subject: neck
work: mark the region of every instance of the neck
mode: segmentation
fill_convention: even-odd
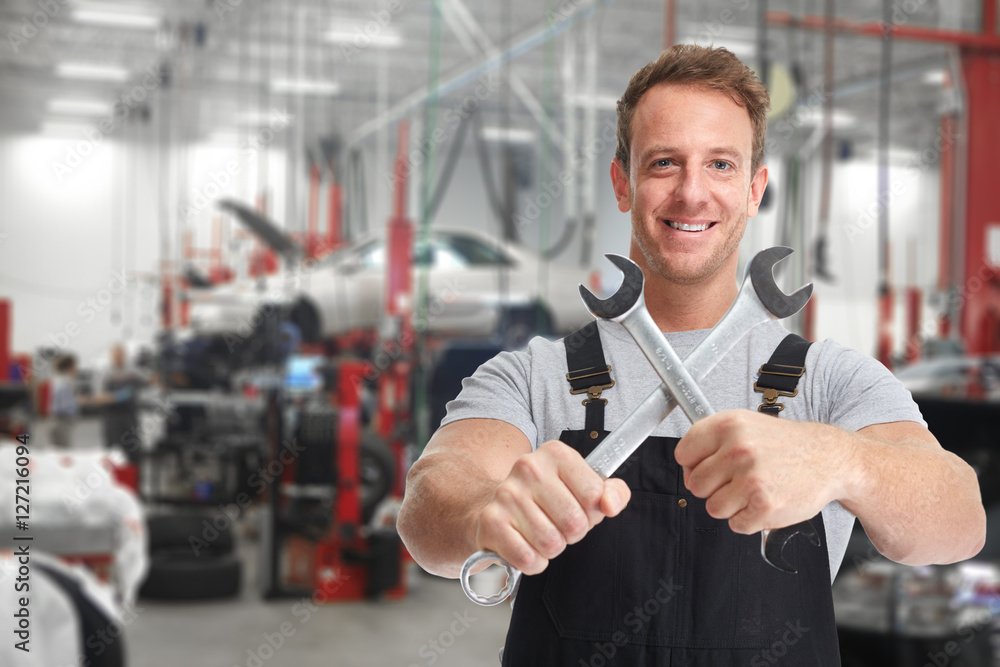
[[[715,275],[699,283],[689,284],[675,283],[649,269],[640,258],[632,257],[643,269],[645,275],[644,296],[647,309],[662,332],[675,332],[713,328],[736,299],[739,290],[735,280],[735,270],[739,255],[734,252],[732,256]]]

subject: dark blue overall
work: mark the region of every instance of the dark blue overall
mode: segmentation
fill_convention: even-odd
[[[765,563],[760,555],[760,535],[739,535],[706,512],[705,501],[692,495],[684,486],[682,471],[672,455],[678,438],[649,437],[615,475],[626,482],[633,493],[628,507],[617,517],[603,520],[581,542],[570,546],[539,575],[522,577],[502,657],[505,667],[699,666],[710,667],[787,665],[791,667],[820,667],[840,665],[831,593],[829,563],[821,514],[812,519],[824,546],[818,549],[801,536],[790,541],[783,555],[800,570],[798,574],[783,573]],[[576,393],[593,387],[586,402],[585,429],[562,432],[560,439],[587,456],[604,437],[602,389],[612,384],[597,331],[584,329],[567,339],[568,378]],[[783,366],[803,367],[808,343],[792,335],[780,345],[760,376],[758,391],[768,386],[790,396],[799,377],[782,373]],[[775,404],[773,390],[763,410],[776,416],[781,404]],[[767,368],[778,368],[779,374],[767,375]],[[777,378],[777,387],[767,384]]]

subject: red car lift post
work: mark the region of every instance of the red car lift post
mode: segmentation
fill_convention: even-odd
[[[944,276],[949,286],[957,289],[957,301],[960,308],[959,331],[969,354],[982,354],[1000,350],[1000,269],[988,257],[988,239],[991,234],[1000,234],[1000,189],[995,186],[995,149],[1000,143],[1000,85],[1000,36],[997,29],[999,0],[981,0],[982,27],[978,32],[939,29],[902,23],[862,22],[846,19],[834,19],[834,30],[839,33],[883,39],[890,35],[895,39],[955,45],[959,48],[967,98],[968,153],[967,157],[965,191],[967,205],[964,223],[965,246],[962,253],[962,268],[953,279],[951,275]],[[826,17],[817,15],[796,16],[787,12],[769,11],[766,18],[772,24],[817,31],[826,29]],[[941,149],[943,175],[954,159],[950,154],[956,144],[952,142]],[[942,207],[951,197],[951,187],[947,177],[942,177]],[[942,264],[942,271],[952,271],[950,261]],[[949,226],[956,221],[942,217],[942,224]],[[941,328],[947,330],[951,324],[945,319]],[[887,313],[884,302],[880,311]],[[891,295],[880,295],[885,300]]]

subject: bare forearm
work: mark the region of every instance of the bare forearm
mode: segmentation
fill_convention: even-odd
[[[930,448],[921,442],[890,441],[868,436],[862,433],[852,435],[849,446],[851,472],[846,494],[840,502],[860,519],[874,545],[887,557],[895,561],[911,565],[954,562],[972,557],[981,550],[985,537],[985,516],[975,472],[957,456],[936,446]]]
[[[445,454],[430,454],[417,461],[408,473],[405,499],[398,518],[398,530],[405,545],[418,564],[430,573],[451,578],[458,578],[463,563],[475,550],[476,525],[479,512],[491,498],[498,483],[463,459]]]

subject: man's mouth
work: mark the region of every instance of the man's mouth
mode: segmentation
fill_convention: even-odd
[[[664,220],[671,228],[682,231],[689,232],[699,232],[704,231],[715,225],[715,222],[693,223],[687,223],[668,220]]]

